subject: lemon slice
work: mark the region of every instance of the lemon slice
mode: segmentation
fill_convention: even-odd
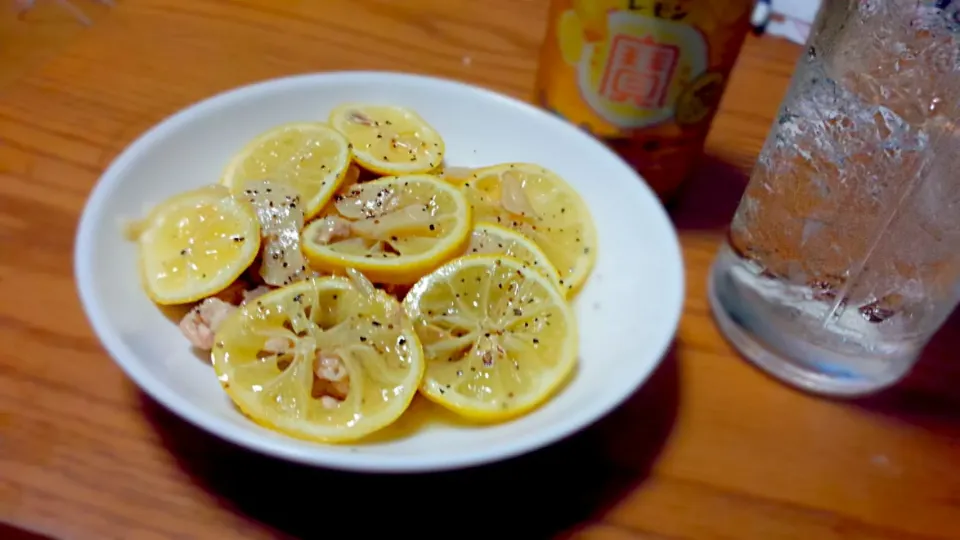
[[[521,163],[511,163],[478,169],[471,177],[460,184],[472,206],[476,221],[491,222],[514,230],[533,240],[544,252],[560,274],[560,285],[571,294],[576,292],[586,279],[595,262],[597,243],[597,236],[593,220],[585,203],[572,187],[556,174],[538,165]]]
[[[567,380],[575,368],[578,349],[578,333],[574,314],[562,294],[551,281],[511,257],[492,255],[475,255],[456,259],[419,281],[405,297],[404,307],[413,320],[422,344],[427,365],[421,391],[426,397],[463,416],[479,420],[496,421],[520,415],[542,404]]]
[[[189,303],[217,293],[228,287],[252,263],[258,252],[260,244],[260,228],[256,213],[250,205],[234,197],[223,186],[210,186],[179,194],[163,202],[151,211],[141,225],[142,229],[137,237],[142,280],[146,293],[155,303],[167,305]]]
[[[438,177],[448,182],[458,185],[467,180],[478,169],[459,166],[444,166],[437,174]]]
[[[462,253],[472,228],[470,207],[461,190],[431,175],[409,175],[383,178],[350,186],[339,194],[320,218],[307,225],[302,234],[303,249],[314,269],[334,273],[341,273],[346,268],[357,268],[375,282],[389,284],[410,284],[441,265],[453,255]]]
[[[521,261],[528,267],[540,273],[559,288],[560,277],[558,271],[553,267],[548,258],[538,246],[530,239],[518,233],[504,227],[489,223],[477,223],[473,229],[466,252],[468,254],[502,254]]]
[[[411,322],[395,299],[369,285],[359,285],[344,277],[321,277],[299,282],[264,295],[238,309],[223,322],[216,333],[212,358],[213,366],[224,389],[241,411],[259,424],[297,438],[330,442],[340,442],[358,439],[390,424],[402,414],[414,397],[424,369],[422,351]]]
[[[355,158],[364,168],[383,175],[398,175],[430,172],[441,165],[445,150],[443,141],[439,133],[414,111],[403,107],[366,104],[344,104],[334,109],[330,116],[330,123],[347,137],[352,144]]]
[[[248,182],[254,180],[269,180],[288,184],[300,197],[303,202],[303,211],[307,218],[314,216],[329,200],[337,190],[345,175],[351,162],[351,152],[349,143],[343,135],[326,124],[306,122],[280,125],[258,136],[244,147],[231,161],[225,170],[222,182],[236,193],[241,193]]]

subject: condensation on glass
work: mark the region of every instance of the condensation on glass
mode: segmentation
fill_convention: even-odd
[[[903,0],[826,0],[731,226],[728,243],[721,249],[710,276],[711,301],[720,326],[746,357],[778,377],[812,392],[837,395],[864,395],[895,383],[910,369],[925,344],[957,304],[960,281],[960,115],[960,2]]]

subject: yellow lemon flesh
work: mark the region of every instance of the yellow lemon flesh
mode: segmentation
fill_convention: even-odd
[[[219,292],[228,287],[252,263],[258,252],[260,244],[259,222],[252,206],[232,196],[229,191],[221,186],[209,186],[174,196],[158,205],[140,225],[141,229],[137,236],[142,282],[149,297],[158,304],[181,304],[196,301]]]
[[[597,235],[594,223],[585,203],[572,187],[556,174],[540,166],[522,163],[511,163],[479,169],[460,185],[471,204],[476,221],[489,222],[509,228],[533,240],[547,256],[560,275],[560,285],[570,294],[575,293],[587,278],[595,262],[597,246]]]
[[[333,110],[330,116],[330,123],[347,137],[353,146],[354,157],[364,168],[382,175],[395,175],[431,172],[442,164],[445,149],[443,140],[437,131],[415,112],[405,107],[354,103],[341,105]]]
[[[399,285],[411,284],[463,250],[472,227],[472,214],[464,194],[455,187],[430,174],[382,178],[349,186],[339,194],[320,218],[307,225],[302,234],[303,249],[314,269],[341,274],[345,268],[354,268],[361,271],[374,282]]]
[[[342,182],[351,162],[351,152],[348,140],[339,132],[326,124],[315,122],[303,122],[280,125],[258,136],[244,147],[231,161],[224,172],[222,183],[236,193],[242,193],[250,181],[263,180],[285,183],[300,196],[305,216],[309,218],[315,215],[331,198]]]
[[[571,375],[576,365],[578,349],[578,334],[574,313],[554,284],[519,261],[505,256],[477,255],[456,259],[419,281],[405,297],[404,308],[413,320],[422,344],[427,365],[420,392],[429,399],[463,416],[484,421],[498,421],[524,414],[546,401]]]
[[[530,239],[518,233],[504,227],[489,223],[477,223],[472,231],[466,254],[470,255],[479,254],[502,254],[521,261],[530,268],[540,273],[559,288],[560,277],[558,271],[553,267],[548,258],[538,246]]]
[[[358,439],[390,424],[404,412],[415,395],[424,370],[422,351],[411,322],[395,299],[367,284],[363,286],[343,277],[310,278],[271,292],[241,307],[228,317],[216,333],[212,359],[214,368],[224,389],[241,411],[258,423],[297,438],[330,442],[344,442]]]

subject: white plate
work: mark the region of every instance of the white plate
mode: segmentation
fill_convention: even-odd
[[[144,391],[183,418],[220,437],[259,452],[302,463],[347,470],[405,472],[452,469],[501,460],[548,445],[589,425],[629,397],[655,369],[675,333],[683,298],[683,267],[675,231],[655,196],[636,173],[608,149],[578,129],[528,104],[479,88],[436,78],[377,72],[347,72],[300,76],[269,81],[224,93],[187,108],[149,130],[116,159],[93,190],[80,221],[75,251],[75,272],[81,300],[94,329],[113,359]],[[240,414],[222,391],[211,368],[194,355],[176,327],[140,290],[134,244],[123,239],[119,222],[176,193],[217,181],[230,156],[257,134],[279,123],[302,120],[325,120],[331,108],[345,101],[379,102],[413,107],[440,132],[447,143],[447,164],[470,167],[512,161],[536,162],[559,173],[583,195],[596,221],[599,236],[598,259],[594,272],[575,302],[581,331],[580,366],[575,379],[547,405],[513,422],[482,428],[432,424],[403,438],[351,446],[335,446],[299,441],[261,428]]]

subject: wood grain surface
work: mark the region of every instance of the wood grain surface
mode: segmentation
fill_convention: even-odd
[[[74,289],[71,252],[76,223],[88,192],[111,159],[144,129],[191,102],[244,83],[292,73],[349,69],[391,69],[453,77],[523,98],[530,96],[548,0],[120,0],[112,11],[94,9],[93,2],[74,0],[95,15],[96,24],[83,30],[48,7],[20,22],[6,11],[0,29],[0,343],[0,522],[0,537],[103,539],[328,537],[399,534],[430,538],[747,539],[960,539],[960,375],[956,317],[936,339],[913,375],[898,388],[865,401],[835,402],[806,396],[772,381],[740,359],[720,335],[710,317],[705,296],[706,272],[787,84],[799,47],[769,38],[749,38],[710,137],[704,166],[672,209],[684,245],[688,294],[676,343],[653,379],[618,411],[580,435],[535,454],[479,470],[419,477],[357,476],[303,468],[248,453],[192,428],[141,394],[104,353],[83,316]]]

